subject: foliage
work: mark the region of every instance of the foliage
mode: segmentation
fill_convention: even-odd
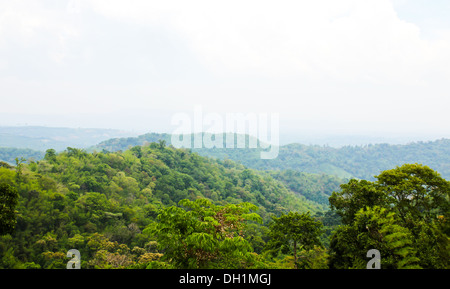
[[[332,192],[338,190],[341,184],[343,184],[348,180],[339,178],[335,176],[322,174],[314,174],[296,171],[295,170],[287,169],[288,170],[272,171],[269,172],[272,177],[283,182],[290,190],[303,196],[307,199],[327,206],[329,197],[331,196]]]
[[[18,200],[13,213],[6,220],[16,220],[15,228],[0,237],[0,268],[66,268],[68,249],[80,250],[82,268],[345,268],[364,268],[367,261],[366,254],[368,249],[379,248],[383,268],[449,268],[449,182],[428,167],[416,164],[406,165],[381,172],[376,181],[368,180],[351,180],[334,189],[342,179],[291,171],[256,171],[228,159],[222,160],[203,157],[191,150],[173,148],[168,141],[162,140],[116,152],[100,151],[88,152],[82,149],[69,147],[64,152],[48,149],[41,160],[28,159],[27,163],[17,155],[15,165],[0,162],[0,180],[3,192],[17,191]],[[331,210],[324,210],[324,200],[328,195]]]
[[[190,201],[185,199],[178,202],[183,208],[172,206],[162,211],[158,216],[158,224],[155,229],[154,233],[164,253],[164,259],[173,264],[178,268],[249,268],[256,261],[249,242],[243,238],[243,229],[245,225],[244,220],[262,221],[259,215],[250,212],[258,208],[250,203],[231,204],[224,206],[215,206],[209,200],[201,199]]]
[[[259,170],[292,170],[305,173],[333,175],[342,178],[355,178],[373,181],[375,176],[381,172],[406,163],[421,163],[434,168],[446,178],[450,178],[450,139],[443,139],[435,141],[416,142],[403,145],[381,144],[372,144],[360,146],[345,146],[337,148],[328,146],[296,144],[281,145],[277,159],[266,160],[260,158],[261,147],[255,148],[248,147],[240,149],[212,148],[196,148],[194,151],[201,155],[223,160],[228,159],[241,163],[247,167]],[[164,139],[169,146],[171,136],[166,134],[155,134],[151,133],[132,138],[123,138],[104,141],[97,146],[98,150],[106,149],[110,151],[126,150],[130,146],[142,145],[146,142],[155,142],[159,139]],[[249,136],[245,136],[246,144],[248,144]]]
[[[375,248],[381,252],[382,265],[386,268],[448,268],[450,254],[448,250],[449,242],[448,227],[450,183],[433,170],[426,166],[415,164],[406,164],[400,167],[382,172],[377,178],[376,182],[350,180],[348,184],[342,185],[341,192],[334,192],[330,198],[330,205],[342,218],[343,226],[339,227],[332,237],[330,245],[331,255],[330,262],[332,268],[363,268],[366,261],[364,254],[370,249]]]
[[[420,268],[413,243],[411,232],[406,228],[398,225],[395,213],[389,211],[385,208],[374,206],[373,208],[368,207],[357,212],[355,222],[348,226],[339,230],[332,238],[332,248],[335,253],[332,257],[330,262],[333,268],[353,268],[362,269],[366,268],[367,261],[366,254],[370,249],[377,249],[381,254],[381,268],[387,269]]]
[[[44,157],[44,153],[40,151],[30,149],[10,148],[4,148],[0,147],[0,167],[5,167],[9,164],[11,165],[15,163],[15,159],[19,157],[22,157],[28,159],[40,160]]]
[[[289,252],[292,246],[295,268],[298,268],[297,257],[297,250],[309,250],[313,249],[315,245],[320,246],[320,240],[319,238],[323,224],[317,221],[316,221],[307,213],[300,214],[296,212],[290,212],[287,214],[283,214],[279,217],[274,217],[270,227],[271,229],[270,233],[271,239],[267,246],[272,254],[276,253],[280,250],[284,253]]]
[[[294,193],[269,175],[251,170],[233,162],[208,159],[184,149],[175,149],[160,142],[141,147],[134,147],[124,152],[96,152],[90,153],[78,148],[69,148],[59,153],[52,149],[47,150],[43,159],[39,161],[28,160],[28,164],[19,159],[15,167],[9,165],[0,167],[0,181],[16,189],[19,196],[15,214],[17,223],[14,231],[0,238],[0,268],[17,268],[25,266],[45,268],[64,268],[68,260],[64,254],[71,249],[79,249],[83,268],[120,268],[124,267],[151,268],[169,268],[175,266],[161,258],[165,253],[157,244],[158,236],[146,233],[161,221],[156,217],[167,209],[198,200],[211,203],[211,207],[229,210],[226,220],[232,220],[232,214],[247,218],[252,216],[245,213],[239,213],[244,203],[257,207],[262,223],[252,222],[240,229],[239,234],[224,243],[223,251],[229,246],[237,246],[247,252],[248,260],[259,260],[258,253],[262,252],[267,240],[267,229],[264,224],[274,216],[288,211],[311,212],[316,213],[322,210],[321,206]],[[242,253],[237,249],[221,257],[217,264],[237,266],[233,261]],[[196,238],[209,238],[200,231],[188,238],[187,242],[195,243]],[[132,253],[134,248],[141,253]]]
[[[15,208],[18,203],[18,195],[17,190],[13,187],[6,183],[0,183],[0,236],[13,232],[16,224]]]

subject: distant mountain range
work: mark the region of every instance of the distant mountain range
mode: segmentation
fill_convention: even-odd
[[[191,150],[201,155],[221,159],[229,159],[239,162],[248,167],[260,170],[284,170],[289,169],[309,173],[334,175],[343,178],[356,178],[373,180],[375,175],[386,169],[390,169],[405,163],[420,163],[428,166],[437,171],[445,178],[450,179],[450,139],[446,139],[424,142],[415,142],[402,145],[378,144],[359,146],[345,146],[337,148],[327,146],[294,144],[279,146],[279,154],[277,158],[265,160],[260,158],[260,153],[263,149],[258,144],[258,148],[248,148],[248,142],[251,137],[246,136],[246,148],[195,148]],[[148,142],[157,142],[163,139],[168,146],[171,142],[171,135],[150,133],[136,137],[111,139],[100,143],[90,149],[114,151],[125,150],[131,146],[142,145]],[[224,141],[227,136],[223,136]]]
[[[66,128],[33,126],[0,126],[0,147],[27,149],[42,151],[52,148],[58,151],[62,151],[68,147],[72,147],[83,148],[95,145],[102,141],[113,138],[120,137],[138,136],[134,133],[125,131],[109,129]]]
[[[278,157],[274,159],[261,159],[260,154],[264,150],[257,139],[258,148],[252,148],[248,146],[250,140],[256,139],[245,135],[246,148],[238,148],[235,144],[232,148],[191,148],[192,151],[204,156],[220,159],[230,159],[253,169],[274,171],[289,170],[308,173],[333,175],[343,179],[354,178],[373,180],[375,175],[386,169],[390,169],[405,163],[419,163],[428,166],[437,171],[445,178],[450,179],[450,140],[446,139],[424,142],[415,142],[401,145],[383,144],[376,144],[360,146],[344,146],[338,148],[327,146],[296,144],[280,145]],[[0,147],[11,147],[7,149],[0,149],[0,160],[13,163],[15,157],[21,156],[26,158],[31,157],[38,159],[42,158],[46,149],[64,150],[67,146],[83,148],[89,151],[124,151],[131,147],[148,143],[164,141],[167,146],[172,144],[172,135],[163,133],[151,133],[135,136],[116,130],[63,129],[53,131],[42,128],[25,128],[15,131],[11,128],[0,128]],[[193,145],[196,135],[189,135]],[[228,135],[222,135],[224,146]],[[16,148],[25,148],[29,150],[20,150]],[[237,135],[234,135],[236,143]]]

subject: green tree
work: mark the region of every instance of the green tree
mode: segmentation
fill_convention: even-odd
[[[342,217],[342,223],[347,224],[354,222],[356,213],[363,208],[377,206],[387,206],[388,201],[386,192],[380,189],[376,183],[365,180],[360,180],[352,179],[346,184],[341,184],[341,191],[337,192],[333,192],[329,199],[330,206],[332,210]]]
[[[274,217],[270,229],[270,234],[271,239],[268,243],[268,248],[278,250],[285,246],[285,248],[292,246],[295,268],[298,268],[298,259],[297,252],[300,250],[309,250],[314,248],[314,245],[321,246],[320,240],[321,230],[323,226],[321,222],[315,221],[313,217],[308,213],[289,212],[288,214],[283,214],[279,217]]]
[[[23,179],[23,169],[25,160],[22,156],[22,158],[17,158],[15,159],[16,165],[16,182],[18,186],[20,192],[21,190],[21,186]]]
[[[371,249],[377,249],[381,255],[381,269],[397,269],[420,268],[418,264],[420,260],[417,256],[417,250],[414,248],[413,235],[407,228],[400,226],[398,218],[394,212],[390,212],[385,208],[376,206],[372,208],[368,207],[357,212],[355,222],[350,225],[340,227],[333,236],[331,242],[331,250],[330,267],[339,269],[348,268],[365,269],[368,261],[366,254]]]
[[[16,218],[15,209],[18,203],[18,194],[16,189],[8,184],[4,183],[0,183],[0,236],[2,235],[9,234],[13,232],[16,224]]]
[[[434,268],[447,268],[450,255],[448,250],[449,242],[448,234],[449,204],[450,183],[429,167],[417,164],[406,164],[391,170],[383,171],[377,178],[375,182],[351,180],[348,184],[342,185],[340,192],[334,192],[329,200],[331,208],[341,216],[344,225],[339,228],[332,237],[330,244],[331,255],[330,262],[330,268],[361,267],[364,262],[360,259],[371,246],[381,252],[385,267],[390,268],[406,268],[413,267]]]
[[[377,248],[381,254],[381,267],[389,269],[421,268],[417,264],[419,260],[416,256],[416,251],[413,244],[413,236],[408,229],[399,225],[394,212],[390,212],[385,208],[376,206],[372,208],[369,207],[364,210],[360,210],[356,215],[356,220],[353,225],[358,232],[357,241],[364,247],[364,251],[368,250],[372,248]],[[367,259],[364,259],[362,268],[365,268]]]
[[[160,140],[158,141],[159,147],[160,149],[164,149],[166,146],[166,141],[164,140]]]
[[[50,162],[52,162],[56,161],[56,151],[53,149],[48,149],[45,154],[44,159]]]
[[[394,169],[384,171],[376,177],[379,188],[389,196],[389,201],[390,205],[394,206],[397,213],[410,228],[416,227],[415,221],[422,219],[427,222],[434,220],[441,214],[448,219],[450,216],[450,204],[449,200],[450,194],[450,182],[442,178],[438,173],[427,166],[416,164],[406,164]]]

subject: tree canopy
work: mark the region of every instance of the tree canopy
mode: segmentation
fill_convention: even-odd
[[[448,234],[449,230],[449,207],[450,183],[429,167],[417,164],[407,164],[381,173],[375,182],[351,180],[348,184],[343,184],[341,192],[334,192],[330,198],[330,205],[342,218],[343,223],[332,237],[330,248],[332,253],[331,266],[338,268],[346,268],[351,267],[360,268],[365,266],[361,256],[371,248],[377,248],[381,253],[382,264],[387,268],[448,268],[450,259]]]
[[[449,182],[429,167],[417,164],[407,164],[381,172],[374,181],[353,179],[347,181],[330,193],[338,180],[324,176],[299,173],[294,171],[257,171],[229,160],[220,160],[203,157],[187,149],[176,149],[163,141],[130,148],[122,152],[90,152],[77,148],[68,148],[62,152],[49,149],[42,160],[25,160],[16,158],[16,165],[0,164],[0,200],[1,207],[0,268],[66,268],[68,261],[67,253],[73,249],[79,251],[81,268],[365,268],[368,260],[366,254],[370,249],[380,250],[382,268],[449,268]],[[323,200],[327,195],[331,209],[325,209]]]

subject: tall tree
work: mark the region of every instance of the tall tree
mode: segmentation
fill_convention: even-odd
[[[283,214],[279,217],[274,217],[273,222],[270,227],[270,235],[271,239],[268,243],[268,248],[282,248],[282,246],[292,246],[294,259],[295,268],[298,268],[298,261],[297,251],[304,249],[308,250],[314,248],[314,245],[320,246],[321,245],[319,237],[321,236],[322,223],[314,220],[314,218],[310,216],[309,212],[307,213],[290,212],[287,214]]]
[[[438,173],[427,166],[416,164],[406,164],[394,169],[384,171],[376,177],[378,179],[377,184],[389,197],[389,203],[394,206],[397,213],[410,228],[415,227],[415,221],[420,219],[429,222],[436,219],[438,215],[442,215],[448,219],[450,216],[450,204],[449,200],[450,194],[450,182],[442,178]]]
[[[387,202],[388,202],[386,192],[379,189],[379,187],[376,183],[365,180],[360,180],[352,179],[346,184],[341,184],[341,191],[337,192],[333,192],[329,199],[330,206],[332,210],[336,211],[336,213],[342,217],[342,222],[345,224],[350,224],[355,220],[355,216],[358,211],[366,207],[372,207],[376,205],[381,206],[386,206]]]

